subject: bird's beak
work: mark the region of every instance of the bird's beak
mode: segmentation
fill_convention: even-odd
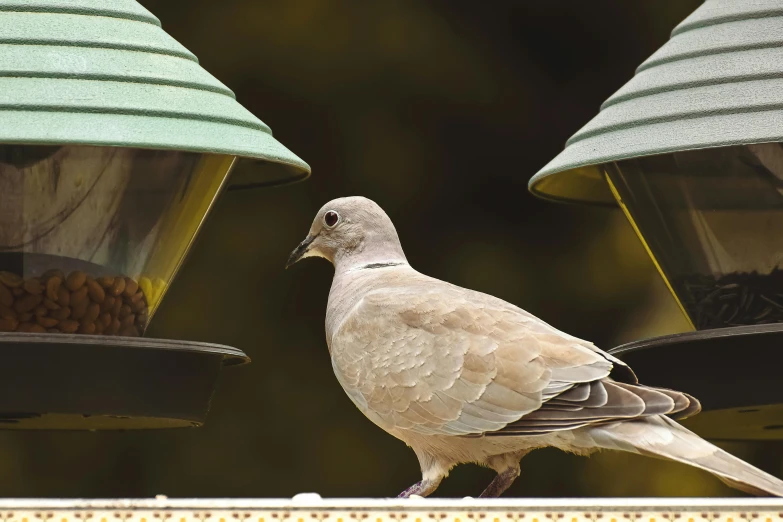
[[[285,268],[287,269],[301,259],[307,252],[312,242],[316,239],[317,235],[308,235],[291,253],[287,261]]]

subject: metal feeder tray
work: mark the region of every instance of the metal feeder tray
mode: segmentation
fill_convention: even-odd
[[[188,427],[199,427],[204,423],[221,367],[246,364],[250,358],[240,350],[226,346],[197,342],[111,336],[16,333],[0,333],[0,365],[4,370],[0,385],[0,429],[119,430]]]
[[[705,330],[657,337],[628,343],[608,350],[636,371],[640,381],[645,384],[678,390],[691,394],[702,402],[703,411],[682,423],[703,437],[714,440],[780,440],[783,436],[783,388],[779,369],[783,366],[783,323]]]

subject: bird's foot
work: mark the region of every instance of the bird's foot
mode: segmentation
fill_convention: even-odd
[[[479,498],[494,498],[498,497],[510,487],[520,474],[520,470],[518,466],[517,467],[509,468],[498,474],[482,493],[480,494]]]
[[[424,497],[428,496],[436,490],[441,480],[426,480],[426,479],[418,482],[408,488],[399,494],[396,498],[408,498],[413,495],[416,495]]]

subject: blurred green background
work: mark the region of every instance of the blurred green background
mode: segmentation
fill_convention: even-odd
[[[598,111],[600,103],[632,77],[635,67],[667,40],[671,29],[701,3],[696,0],[612,0],[527,2],[506,0],[141,0],[163,23],[164,29],[196,54],[204,67],[236,92],[239,101],[273,128],[276,137],[314,168],[309,181],[285,187],[225,193],[216,205],[190,257],[149,329],[148,336],[226,343],[250,354],[254,364],[223,372],[206,427],[194,430],[117,433],[0,433],[0,490],[3,496],[113,496],[286,497],[311,490],[325,496],[392,496],[420,478],[414,453],[365,419],[351,404],[333,376],[324,339],[323,317],[333,269],[323,260],[310,260],[284,272],[286,256],[305,235],[317,208],[333,197],[361,194],[377,201],[395,221],[410,263],[424,273],[507,299],[566,331],[608,348],[630,340],[686,330],[686,324],[620,210],[561,205],[537,200],[526,191],[529,178],[561,150],[566,140]],[[734,495],[713,477],[687,467],[628,455],[604,453],[587,459],[542,449],[522,460],[522,476],[506,496],[579,496]],[[444,482],[436,496],[477,495],[492,478],[492,471],[462,465]],[[731,444],[724,447],[775,474],[782,474],[779,446]]]

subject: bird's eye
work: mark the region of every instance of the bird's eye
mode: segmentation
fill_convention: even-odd
[[[334,211],[327,211],[324,216],[324,222],[327,227],[331,228],[335,226],[339,222],[340,218],[339,214]]]

